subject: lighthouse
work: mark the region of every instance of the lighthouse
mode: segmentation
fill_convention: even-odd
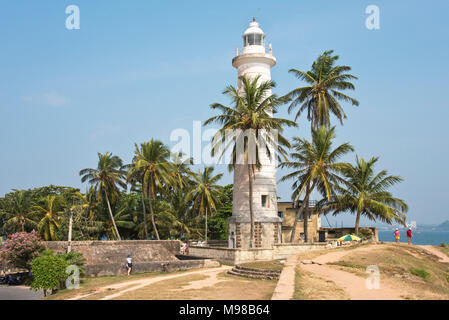
[[[256,169],[253,179],[253,198],[252,205],[254,217],[254,248],[272,248],[274,244],[281,243],[281,219],[278,215],[276,185],[276,165],[274,159],[270,159],[266,153],[259,150],[260,168]],[[276,59],[272,53],[271,43],[267,51],[265,43],[266,36],[254,18],[243,35],[243,47],[240,54],[238,48],[232,62],[233,67],[237,69],[239,79],[243,74],[251,78],[260,76],[259,82],[271,81],[271,69],[276,63]],[[249,178],[247,165],[236,163],[234,167],[233,215],[229,220],[229,247],[247,249],[251,247],[250,241],[251,231],[249,200]],[[238,79],[238,89],[241,93],[241,83]]]

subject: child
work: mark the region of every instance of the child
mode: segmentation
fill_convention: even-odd
[[[132,260],[131,255],[128,255],[126,260],[127,262],[126,261],[127,273],[129,277],[130,275],[130,273],[132,269]]]
[[[394,234],[396,242],[397,243],[399,243],[400,239],[400,233],[398,229],[399,228],[396,228]]]

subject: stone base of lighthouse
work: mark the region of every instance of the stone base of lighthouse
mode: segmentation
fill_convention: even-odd
[[[278,219],[271,219],[271,221],[264,220],[262,221],[255,220],[254,225],[254,248],[272,248],[274,245],[282,242],[281,235],[281,228],[282,222],[280,218]],[[251,240],[251,222],[239,219],[231,218],[229,221],[229,247],[234,248],[249,249]]]

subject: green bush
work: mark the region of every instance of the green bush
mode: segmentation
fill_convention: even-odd
[[[418,276],[426,280],[426,279],[430,278],[431,275],[426,270],[422,269],[411,269],[410,271],[412,275]]]
[[[449,244],[443,243],[442,244],[441,242],[440,247],[447,248],[449,247]]]
[[[31,262],[31,272],[33,278],[31,284],[31,289],[38,291],[40,289],[44,290],[44,295],[46,295],[47,291],[51,291],[52,293],[56,290],[63,288],[65,280],[67,276],[66,272],[66,268],[68,265],[65,259],[64,259],[59,255],[54,255],[47,250],[37,257]]]
[[[370,230],[371,229],[367,229],[363,228],[364,229],[359,229],[359,233],[356,235],[363,240],[368,240],[372,238],[372,234]]]
[[[80,277],[84,275],[84,271],[83,267],[85,260],[82,255],[83,254],[73,252],[65,254],[60,254],[54,255],[53,251],[49,250],[45,250],[31,262],[31,271],[32,275],[31,288],[32,289],[37,291],[43,289],[45,296],[49,290],[52,294],[57,290],[65,288],[65,282],[69,275],[66,271],[66,268],[71,265],[76,265],[79,269],[80,273]]]

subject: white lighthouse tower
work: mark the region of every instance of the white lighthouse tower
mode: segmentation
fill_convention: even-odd
[[[254,216],[254,248],[270,248],[275,244],[281,242],[281,224],[282,220],[278,217],[276,185],[276,165],[273,159],[269,159],[266,153],[259,151],[261,166],[255,173],[253,181],[253,200],[252,204]],[[237,69],[239,78],[244,75],[251,77],[261,76],[258,81],[262,82],[271,80],[271,69],[276,63],[276,59],[272,54],[272,46],[266,53],[265,40],[265,35],[254,18],[243,35],[243,49],[241,55],[237,50],[231,64]],[[249,182],[247,164],[235,164],[234,171],[233,211],[229,223],[229,233],[232,247],[250,249],[250,232],[251,228],[249,204]],[[241,90],[241,84],[238,80],[238,89]]]

